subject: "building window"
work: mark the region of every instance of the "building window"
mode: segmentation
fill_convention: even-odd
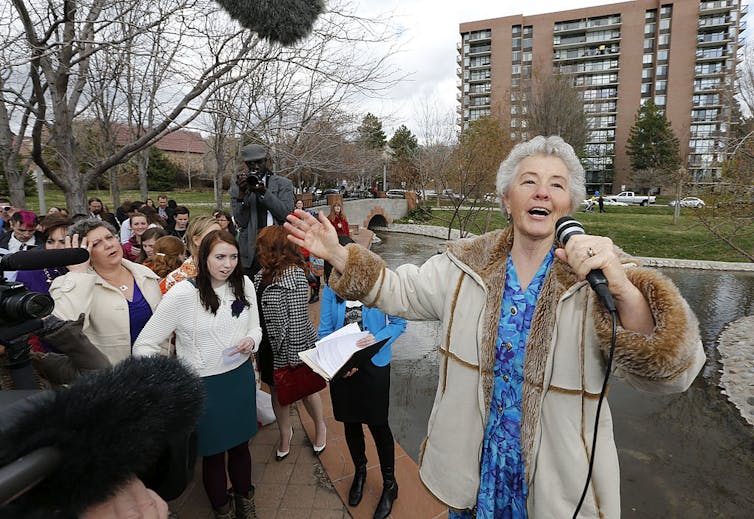
[[[643,57],[643,64],[647,65],[648,64],[652,64],[653,62],[653,55],[651,54],[644,54]]]
[[[662,95],[657,95],[659,96],[655,96],[654,101],[657,106],[665,106],[666,102],[666,96]]]
[[[670,19],[668,18],[662,18],[659,23],[660,23],[659,27],[661,32],[668,31],[670,30]]]

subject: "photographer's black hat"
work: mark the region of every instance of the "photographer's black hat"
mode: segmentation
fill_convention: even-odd
[[[262,160],[267,158],[267,153],[266,149],[262,146],[258,144],[248,144],[241,149],[240,153],[241,157],[244,162],[254,162]]]

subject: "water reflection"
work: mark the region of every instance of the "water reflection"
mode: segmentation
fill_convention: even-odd
[[[715,347],[715,340],[725,324],[744,315],[754,314],[754,273],[709,272],[678,269],[662,269],[677,285],[698,317],[708,360],[704,371],[687,392],[676,395],[659,395],[639,392],[617,381],[612,383],[609,397],[621,467],[623,517],[652,518],[747,518],[754,515],[754,428],[746,424],[717,386],[720,367]],[[436,346],[441,340],[437,324],[410,322],[405,334],[397,340],[393,349],[391,399],[391,426],[398,441],[413,458],[417,458],[419,445],[426,433],[426,425],[434,398],[439,360]],[[420,264],[437,251],[440,240],[421,236],[380,233],[383,243],[373,248],[392,267],[408,262]]]

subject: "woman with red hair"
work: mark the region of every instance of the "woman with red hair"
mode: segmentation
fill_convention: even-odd
[[[260,302],[260,315],[264,332],[258,356],[261,379],[270,386],[273,408],[277,421],[280,437],[276,460],[281,461],[288,456],[293,432],[289,412],[289,404],[281,405],[273,376],[274,370],[303,364],[297,353],[313,347],[318,336],[308,316],[309,285],[306,273],[306,263],[298,247],[287,239],[288,232],[281,226],[269,226],[262,229],[257,237],[256,246],[259,262],[262,268],[255,277],[257,297]],[[315,392],[301,399],[316,428],[316,433],[313,445],[315,455],[319,455],[326,447],[326,428],[323,416],[322,404],[319,393]]]

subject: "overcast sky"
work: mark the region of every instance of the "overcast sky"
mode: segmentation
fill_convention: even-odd
[[[369,16],[377,12],[394,12],[394,23],[404,30],[402,52],[393,58],[395,65],[410,77],[393,88],[383,100],[370,100],[361,107],[364,111],[371,111],[383,119],[388,139],[398,125],[405,124],[416,134],[416,112],[423,99],[432,99],[453,111],[457,108],[456,46],[460,39],[458,29],[461,22],[501,17],[518,14],[528,15],[615,3],[603,0],[534,0],[527,2],[508,0],[386,0],[377,3],[372,0],[359,0],[358,13]]]

